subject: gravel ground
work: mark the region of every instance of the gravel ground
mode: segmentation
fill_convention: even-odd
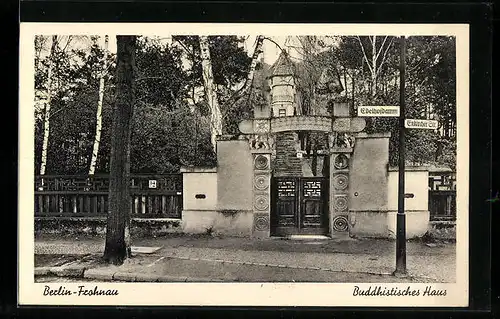
[[[45,276],[41,277],[37,276],[36,278],[35,276],[35,283],[70,283],[91,282],[102,282],[102,280],[97,280],[82,278],[65,277],[51,276]]]
[[[186,235],[173,234],[161,237],[132,238],[132,245],[137,246],[189,247],[198,248],[212,248],[255,251],[277,251],[300,252],[366,254],[385,255],[393,255],[395,250],[395,241],[386,239],[372,239],[326,240],[314,240],[310,241],[294,240],[272,239],[259,240],[246,238],[226,237],[211,237],[203,235]],[[76,252],[83,253],[103,251],[105,239],[103,235],[97,235],[65,236],[45,234],[36,238],[37,244],[56,244],[61,245],[70,244]],[[435,247],[428,247],[423,241],[407,241],[407,250],[409,255],[432,255],[455,254],[455,243],[437,242]]]
[[[337,272],[307,269],[284,268],[252,265],[223,263],[210,261],[200,261],[173,259],[165,259],[151,266],[147,266],[153,262],[155,258],[151,256],[144,256],[146,257],[132,259],[121,267],[107,267],[100,273],[113,273],[117,271],[121,273],[126,273],[156,276],[166,275],[180,278],[184,277],[195,278],[208,278],[209,280],[228,282],[334,282],[350,283],[363,282],[381,283],[392,282],[396,283],[409,282],[419,282],[411,278],[406,278],[402,279],[390,276],[385,276],[361,273]],[[105,282],[105,280],[95,280],[83,278],[52,277],[37,277],[35,282]]]
[[[296,253],[273,251],[247,251],[223,249],[183,247],[173,248],[168,247],[163,249],[161,256],[174,256],[183,258],[207,260],[218,260],[262,264],[286,265],[292,267],[320,268],[335,271],[363,272],[382,273],[390,273],[394,270],[395,260],[395,255],[388,255],[351,254],[339,253]],[[431,278],[438,282],[455,282],[455,255],[407,255],[407,262],[409,273],[415,276]]]
[[[363,273],[389,273],[394,270],[395,260],[395,242],[388,240],[355,240],[337,241],[333,240],[311,241],[299,241],[272,239],[268,240],[255,240],[244,238],[212,238],[204,236],[172,236],[159,238],[137,238],[132,241],[133,246],[151,246],[163,247],[150,257],[173,257],[171,264],[180,259],[187,265],[193,262],[218,264],[221,268],[225,261],[231,264],[244,263],[260,267],[257,265],[279,265],[294,268],[320,268],[341,273],[345,271]],[[455,282],[455,243],[441,244],[430,247],[421,242],[407,242],[407,260],[408,270],[411,275],[426,278],[426,282]],[[102,254],[104,247],[104,236],[81,236],[64,238],[53,236],[38,237],[35,242],[36,266],[49,262],[43,260],[43,253],[58,257],[50,261],[56,264],[79,255],[92,254]],[[258,271],[251,274],[258,279]],[[280,272],[274,274],[278,280]],[[174,266],[182,268],[179,263]],[[195,269],[202,272],[202,268]]]

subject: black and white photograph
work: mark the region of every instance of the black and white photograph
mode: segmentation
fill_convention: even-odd
[[[94,304],[167,305],[321,305],[465,306],[468,299],[468,201],[468,30],[466,25],[377,25],[156,24],[61,24],[21,23],[21,93],[20,118],[20,190],[20,298],[47,304]]]

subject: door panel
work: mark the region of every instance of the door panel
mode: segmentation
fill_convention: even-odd
[[[327,212],[325,212],[327,196],[327,183],[325,178],[311,177],[292,177],[280,178],[273,178],[273,199],[272,223],[273,233],[277,235],[304,234],[328,234]]]
[[[288,178],[287,179],[283,178],[276,181],[276,193],[277,197],[274,201],[275,206],[276,222],[276,226],[281,227],[296,227],[297,221],[297,208],[296,204],[297,190],[297,180]]]
[[[295,204],[292,200],[287,202],[282,201],[278,203],[278,225],[280,226],[291,227],[295,227],[296,221],[295,208]]]
[[[303,206],[303,210],[302,227],[323,227],[322,218],[322,203],[315,201],[304,201]]]

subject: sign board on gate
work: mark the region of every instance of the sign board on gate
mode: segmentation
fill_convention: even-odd
[[[157,187],[157,181],[155,180],[149,180],[149,188],[151,188],[156,189]]]
[[[400,110],[399,106],[359,106],[358,109],[358,116],[361,117],[399,117],[400,115]]]
[[[425,129],[437,129],[438,127],[438,121],[436,120],[428,120],[410,119],[406,119],[405,122],[405,128]]]

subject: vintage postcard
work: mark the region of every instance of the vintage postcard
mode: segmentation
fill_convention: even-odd
[[[309,306],[360,307],[378,306],[415,307],[468,306],[469,26],[461,24],[251,24],[165,23],[20,23],[19,224],[19,305]]]

